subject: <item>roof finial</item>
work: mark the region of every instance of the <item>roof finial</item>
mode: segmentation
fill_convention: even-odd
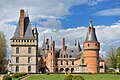
[[[90,16],[91,20],[90,18],[90,27],[93,27],[92,22],[92,16]]]
[[[28,8],[26,12],[26,17],[28,17]]]

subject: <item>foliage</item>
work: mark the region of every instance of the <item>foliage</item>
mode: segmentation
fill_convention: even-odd
[[[14,78],[17,78],[22,77],[27,75],[27,73],[19,72],[21,73],[16,73],[12,74],[13,79]]]
[[[74,80],[84,80],[84,78],[82,76],[78,75],[75,76],[71,79]]]
[[[108,53],[107,51],[106,59],[106,63],[107,67],[116,69],[117,64],[117,60],[116,53],[117,55],[116,50],[115,48],[111,48],[111,49]]]
[[[6,41],[4,36],[2,32],[0,32],[0,72],[4,72],[6,69],[7,60],[6,59],[6,52],[7,54],[6,47]]]
[[[3,76],[3,80],[12,80],[12,77],[8,74],[7,74]]]
[[[120,47],[118,47],[117,50],[117,68],[119,68],[120,70]]]
[[[73,76],[74,75],[67,74],[66,76],[65,74],[65,79],[63,80],[72,80]]]

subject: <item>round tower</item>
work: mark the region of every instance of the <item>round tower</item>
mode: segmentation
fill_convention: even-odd
[[[86,41],[84,43],[84,62],[87,66],[87,72],[96,73],[100,72],[99,71],[99,56],[100,44],[97,39],[95,32],[95,28],[93,28],[92,21],[93,20],[90,20],[90,24],[88,28],[87,36],[86,37]]]

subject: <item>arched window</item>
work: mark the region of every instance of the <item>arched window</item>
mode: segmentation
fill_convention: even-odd
[[[68,61],[66,61],[66,65],[68,65]]]
[[[72,55],[68,56],[71,58],[72,58]]]
[[[65,59],[65,54],[64,57]]]
[[[19,63],[19,57],[16,57],[16,63]]]
[[[74,65],[74,62],[72,60],[72,65]]]

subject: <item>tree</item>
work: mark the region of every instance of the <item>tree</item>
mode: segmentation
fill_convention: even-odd
[[[120,69],[120,47],[118,47],[117,50],[117,68]]]
[[[117,63],[117,58],[116,53],[117,55],[116,50],[115,48],[111,48],[110,51],[107,52],[106,59],[106,63],[107,67],[116,69]]]
[[[5,71],[7,62],[6,57],[7,53],[6,48],[6,42],[5,37],[1,31],[0,34],[0,72],[1,72]]]

